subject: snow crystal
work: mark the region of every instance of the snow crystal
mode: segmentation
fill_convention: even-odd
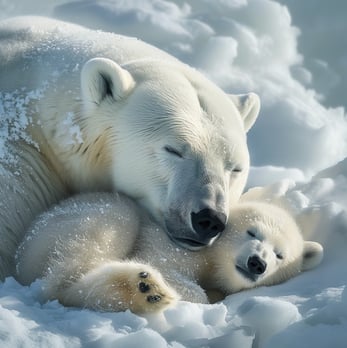
[[[5,92],[0,92],[0,160],[14,161],[15,157],[8,150],[8,145],[11,141],[15,141],[21,139],[34,146],[39,147],[37,145],[26,131],[27,127],[33,122],[33,115],[36,111],[29,108],[32,102],[40,99],[43,95],[46,85],[44,82],[43,87],[36,90],[28,91],[24,88],[20,91],[17,90],[11,93]]]

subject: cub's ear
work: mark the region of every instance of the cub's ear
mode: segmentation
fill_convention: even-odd
[[[305,241],[304,243],[303,256],[302,267],[302,271],[310,270],[310,269],[314,268],[319,265],[322,260],[323,256],[323,249],[322,245],[316,242],[309,241]]]
[[[228,95],[232,100],[240,113],[244,123],[244,127],[246,132],[252,127],[259,113],[260,107],[260,99],[258,95],[254,93],[248,93],[250,94],[232,95]]]
[[[130,73],[112,60],[105,58],[93,58],[84,64],[81,74],[81,90],[83,102],[86,109],[89,110],[100,104],[101,101],[108,96],[112,97],[114,100],[118,101],[127,96],[127,95],[134,87],[135,83]]]

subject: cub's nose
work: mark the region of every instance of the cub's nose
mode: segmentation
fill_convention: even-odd
[[[249,257],[247,264],[247,265],[249,272],[255,275],[259,275],[264,273],[266,269],[267,265],[266,262],[261,259],[258,255],[254,255],[254,256]]]
[[[211,209],[206,208],[202,210],[197,213],[191,212],[191,219],[193,228],[198,235],[203,239],[210,239],[216,236],[224,230],[226,224],[227,218],[225,214],[217,212]]]

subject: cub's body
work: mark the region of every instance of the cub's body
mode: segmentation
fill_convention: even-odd
[[[69,199],[43,215],[34,223],[19,250],[17,261],[18,280],[27,285],[40,276],[44,278],[44,291],[47,299],[59,299],[63,304],[105,310],[119,311],[129,308],[135,312],[157,311],[175,303],[179,299],[196,302],[208,303],[208,293],[219,294],[223,296],[245,289],[263,285],[270,285],[282,282],[296,275],[302,270],[312,268],[320,262],[323,248],[317,243],[304,241],[294,220],[283,210],[269,204],[250,202],[236,205],[230,211],[230,220],[224,233],[209,247],[199,251],[190,251],[176,245],[159,225],[153,222],[132,200],[121,195],[93,193],[77,196]]]

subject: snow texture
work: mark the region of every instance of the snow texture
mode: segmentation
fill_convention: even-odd
[[[81,309],[65,308],[57,302],[41,303],[41,284],[39,280],[29,287],[23,287],[10,277],[0,286],[0,347],[9,347],[191,347],[282,348],[287,347],[344,348],[347,341],[347,220],[347,165],[346,74],[347,61],[346,46],[341,38],[345,37],[346,27],[345,15],[346,3],[337,0],[326,2],[322,1],[218,0],[183,1],[149,0],[128,0],[42,1],[0,0],[0,18],[21,14],[47,15],[101,29],[138,37],[167,51],[204,72],[227,92],[240,93],[252,90],[258,93],[262,100],[262,111],[256,124],[249,134],[250,153],[253,166],[248,184],[251,193],[271,201],[285,197],[304,228],[305,236],[324,244],[325,254],[322,264],[316,269],[276,286],[259,288],[235,294],[214,305],[193,304],[184,302],[160,315],[140,317],[128,311],[123,313],[100,313]],[[16,95],[4,95],[0,90],[0,149],[4,148],[8,140],[21,136],[30,116],[26,114],[26,105],[40,96],[41,91],[18,91]],[[79,128],[71,123],[70,136],[73,143],[82,142]],[[15,112],[21,116],[12,133],[8,135],[8,122],[14,122],[13,116]],[[72,115],[66,114],[66,123],[70,124]],[[263,189],[251,188],[264,185]]]

